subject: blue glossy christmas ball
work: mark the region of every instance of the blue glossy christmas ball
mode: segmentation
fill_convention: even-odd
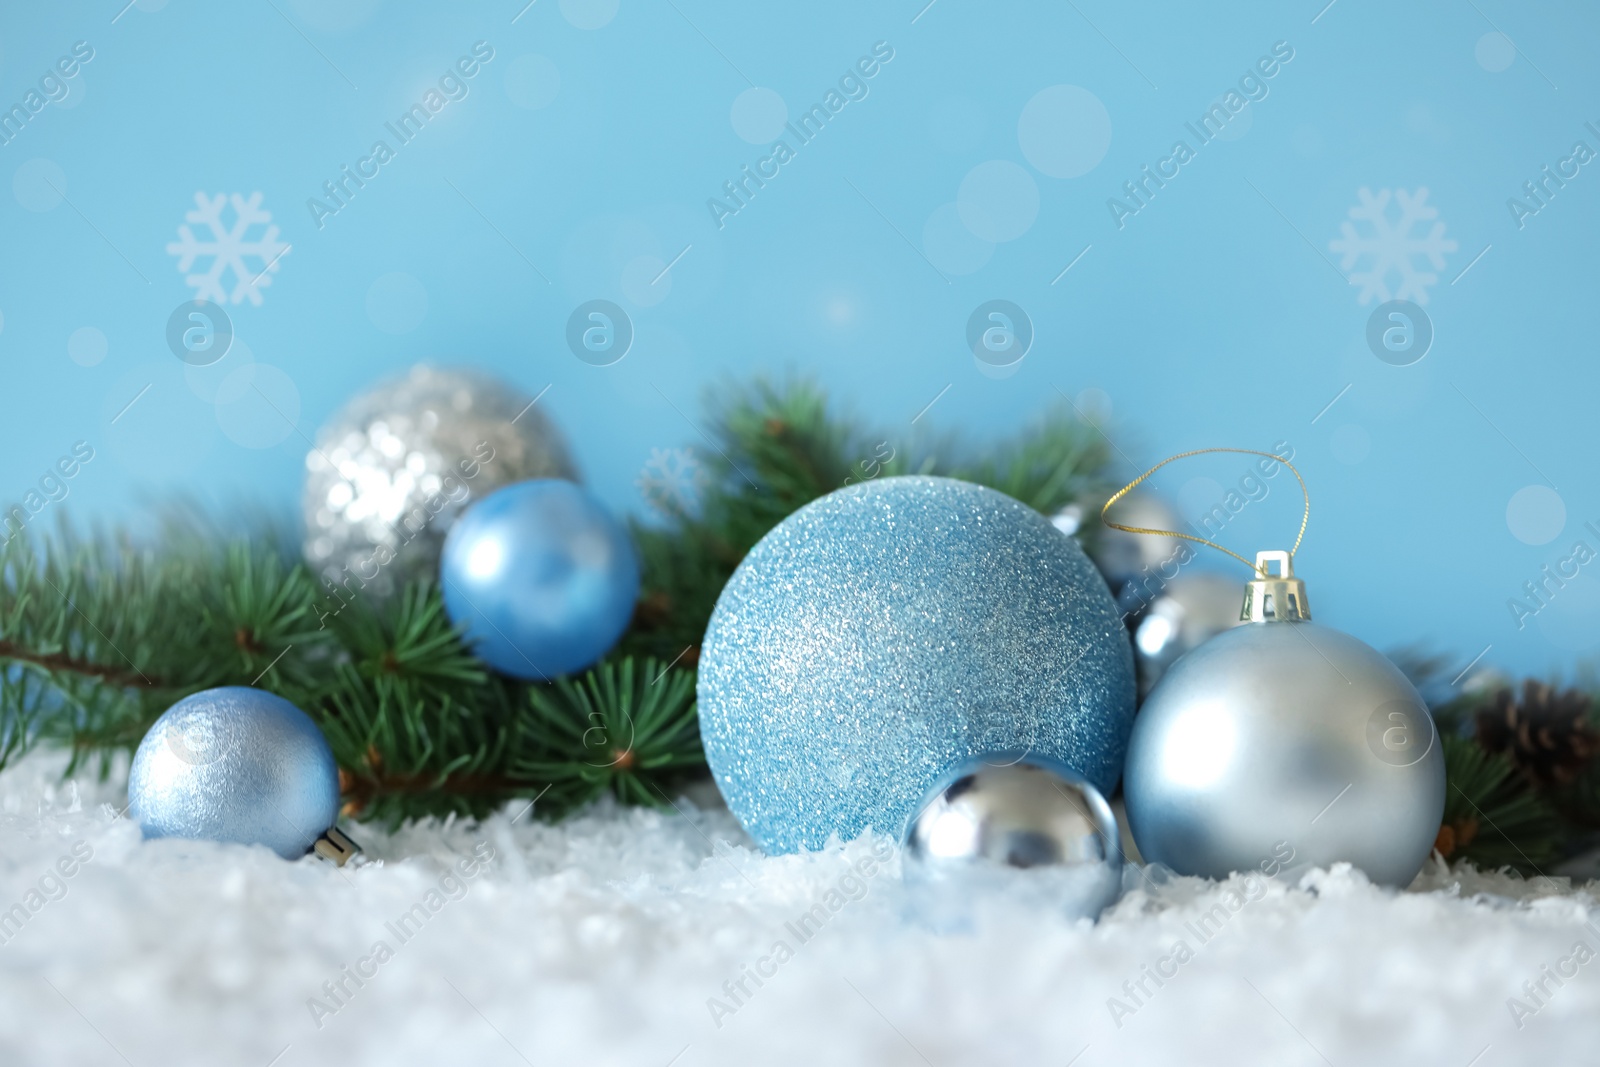
[[[1118,780],[1134,711],[1134,663],[1124,625],[1102,578],[1077,544],[1036,511],[997,491],[950,479],[917,476],[878,479],[836,491],[789,516],[749,553],[721,594],[701,648],[698,689],[701,731],[709,764],[729,807],[759,844],[771,854],[822,847],[833,834],[848,840],[869,827],[896,835],[927,791],[949,768],[971,757],[998,751],[1034,752],[1072,766],[1103,793],[1110,794]]]
[[[222,687],[196,693],[172,705],[150,728],[133,756],[128,786],[129,810],[148,838],[171,837],[265,845],[289,860],[304,855],[318,836],[334,824],[340,809],[338,771],[331,749],[316,724],[292,703],[272,693],[248,687]]]
[[[474,653],[499,672],[528,680],[544,680],[579,670],[599,660],[617,641],[628,626],[639,592],[640,572],[631,540],[625,528],[592,496],[574,483],[560,480],[532,480],[511,485],[491,493],[467,509],[451,528],[444,543],[441,564],[444,606],[451,620],[465,627]]]

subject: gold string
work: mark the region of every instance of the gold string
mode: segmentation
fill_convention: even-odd
[[[1267,576],[1255,563],[1232,551],[1207,539],[1181,532],[1128,526],[1113,522],[1107,517],[1110,507],[1164,466],[1178,460],[1207,453],[1234,453],[1261,456],[1283,464],[1293,473],[1302,490],[1305,503],[1305,510],[1295,542],[1289,553],[1291,561],[1303,538],[1309,518],[1309,493],[1299,471],[1287,460],[1274,454],[1255,450],[1232,448],[1204,448],[1181,453],[1164,460],[1145,472],[1111,496],[1102,509],[1102,522],[1109,527],[1131,533],[1175,537],[1202,544],[1225,553],[1243,563],[1263,578]]]

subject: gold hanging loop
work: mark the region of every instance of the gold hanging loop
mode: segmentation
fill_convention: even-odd
[[[1254,563],[1235,552],[1204,538],[1176,531],[1126,526],[1112,521],[1107,517],[1110,507],[1164,466],[1181,459],[1209,453],[1233,453],[1260,456],[1282,464],[1292,472],[1301,488],[1305,503],[1304,513],[1294,544],[1287,554],[1291,562],[1302,541],[1309,518],[1310,503],[1308,490],[1297,468],[1287,460],[1274,454],[1255,450],[1234,448],[1206,448],[1184,452],[1170,457],[1155,465],[1111,496],[1102,508],[1102,522],[1109,527],[1130,533],[1174,537],[1202,544],[1222,552],[1244,563],[1261,579],[1269,577],[1260,560]]]

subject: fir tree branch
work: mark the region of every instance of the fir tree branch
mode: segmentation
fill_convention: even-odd
[[[78,659],[63,653],[41,653],[23,647],[9,640],[0,640],[0,659],[34,666],[50,672],[65,672],[92,678],[113,686],[162,688],[162,683],[133,670],[121,669]]]
[[[360,600],[319,616],[320,593],[313,575],[269,524],[254,523],[251,537],[233,536],[180,509],[165,515],[156,544],[140,546],[123,534],[37,538],[30,530],[0,546],[0,769],[41,742],[68,750],[68,774],[92,762],[103,778],[172,701],[220,685],[254,685],[282,694],[317,720],[334,751],[349,813],[392,823],[455,812],[480,817],[513,800],[534,800],[540,817],[557,816],[608,792],[625,803],[655,805],[686,777],[705,772],[693,694],[699,642],[724,584],[750,549],[791,512],[851,481],[913,473],[955,476],[992,486],[1049,515],[1072,501],[1094,507],[1104,498],[1108,447],[1095,428],[1058,407],[996,448],[969,455],[952,440],[873,431],[832,407],[821,390],[806,382],[781,386],[759,381],[724,389],[712,402],[712,445],[695,447],[709,478],[698,506],[672,505],[666,523],[633,525],[644,569],[644,588],[631,628],[612,657],[579,677],[534,685],[491,675],[464,645],[431,581],[413,581],[392,601]],[[1549,796],[1462,734],[1483,697],[1477,694],[1436,708],[1449,785],[1439,845],[1454,858],[1533,871],[1555,860],[1600,821],[1600,759]],[[1441,663],[1426,661],[1413,673],[1437,672]]]
[[[823,391],[805,380],[781,387],[760,379],[713,392],[712,446],[696,446],[697,459],[709,473],[709,488],[698,509],[675,509],[664,526],[635,523],[634,532],[644,564],[644,591],[634,625],[623,641],[625,650],[669,660],[682,655],[692,664],[720,591],[749,550],[784,518],[806,504],[849,483],[911,473],[953,476],[999,489],[1048,515],[1075,500],[1092,505],[1105,496],[1108,448],[1099,432],[1060,404],[1024,428],[1009,442],[969,457],[951,440],[867,430],[859,421],[832,409]]]
[[[1532,790],[1505,757],[1487,752],[1470,739],[1444,734],[1441,739],[1446,768],[1447,791],[1441,830],[1436,847],[1449,859],[1465,858],[1489,869],[1511,867],[1526,874],[1543,873],[1542,869],[1558,858],[1561,830],[1555,810]]]
[[[94,761],[103,776],[174,700],[223,684],[255,686],[281,694],[317,720],[334,751],[348,808],[362,818],[394,821],[453,812],[480,816],[513,799],[538,797],[538,811],[554,815],[608,792],[628,803],[655,804],[684,777],[704,772],[693,693],[699,642],[722,587],[752,546],[794,510],[849,482],[907,473],[952,474],[991,484],[1046,512],[1099,491],[1105,448],[1091,428],[1058,410],[1025,430],[1010,444],[964,460],[953,443],[875,432],[832,406],[821,389],[804,382],[781,386],[761,381],[722,390],[707,420],[715,442],[697,449],[709,481],[698,507],[674,507],[666,524],[633,527],[645,570],[644,590],[629,632],[611,658],[581,676],[536,685],[494,676],[463,646],[431,581],[413,581],[391,600],[357,599],[329,613],[314,576],[270,524],[257,523],[243,538],[180,508],[167,511],[153,543],[140,544],[124,534],[38,538],[30,531],[0,547],[0,768],[40,742],[70,751],[69,772]]]

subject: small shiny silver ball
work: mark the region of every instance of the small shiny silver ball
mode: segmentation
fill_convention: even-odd
[[[467,504],[506,484],[537,478],[577,478],[560,434],[529,395],[486,373],[418,365],[400,377],[383,381],[350,401],[319,431],[316,443],[306,458],[307,475],[303,497],[305,558],[322,579],[336,583],[344,600],[354,593],[380,598],[393,594],[412,578],[435,573],[445,532]]]
[[[1086,547],[1114,593],[1119,593],[1126,582],[1151,578],[1178,550],[1181,543],[1167,537],[1133,533],[1103,525],[1095,515],[1091,522],[1095,532]],[[1129,494],[1115,505],[1116,520],[1120,525],[1166,530],[1181,529],[1182,519],[1165,498],[1140,490]],[[1058,513],[1058,529],[1071,521]]]
[[[1062,909],[1074,917],[1096,918],[1120,893],[1123,865],[1115,817],[1100,792],[1075,772],[1050,758],[1013,753],[971,759],[954,768],[929,792],[905,830],[903,863],[906,880],[915,887],[970,897],[991,892],[1018,894]]]
[[[1124,772],[1124,797],[1130,828],[1142,857],[1185,874],[1221,879],[1232,873],[1349,861],[1378,883],[1402,888],[1412,881],[1433,846],[1440,825],[1446,788],[1442,748],[1426,705],[1402,672],[1375,650],[1348,634],[1307,621],[1249,623],[1218,635],[1174,664],[1137,715]]]
[[[334,825],[340,806],[338,771],[332,751],[318,727],[304,712],[276,694],[247,687],[222,687],[196,693],[174,704],[151,726],[133,757],[128,786],[129,812],[148,838],[172,837],[267,846],[288,860],[305,855],[320,834]]]
[[[1158,593],[1152,598],[1141,590],[1138,582],[1130,582],[1119,597],[1119,606],[1136,613],[1138,621],[1132,634],[1140,697],[1147,696],[1165,673],[1179,658],[1218,634],[1241,624],[1239,582],[1223,575],[1208,573],[1180,573],[1170,581],[1157,585]]]

